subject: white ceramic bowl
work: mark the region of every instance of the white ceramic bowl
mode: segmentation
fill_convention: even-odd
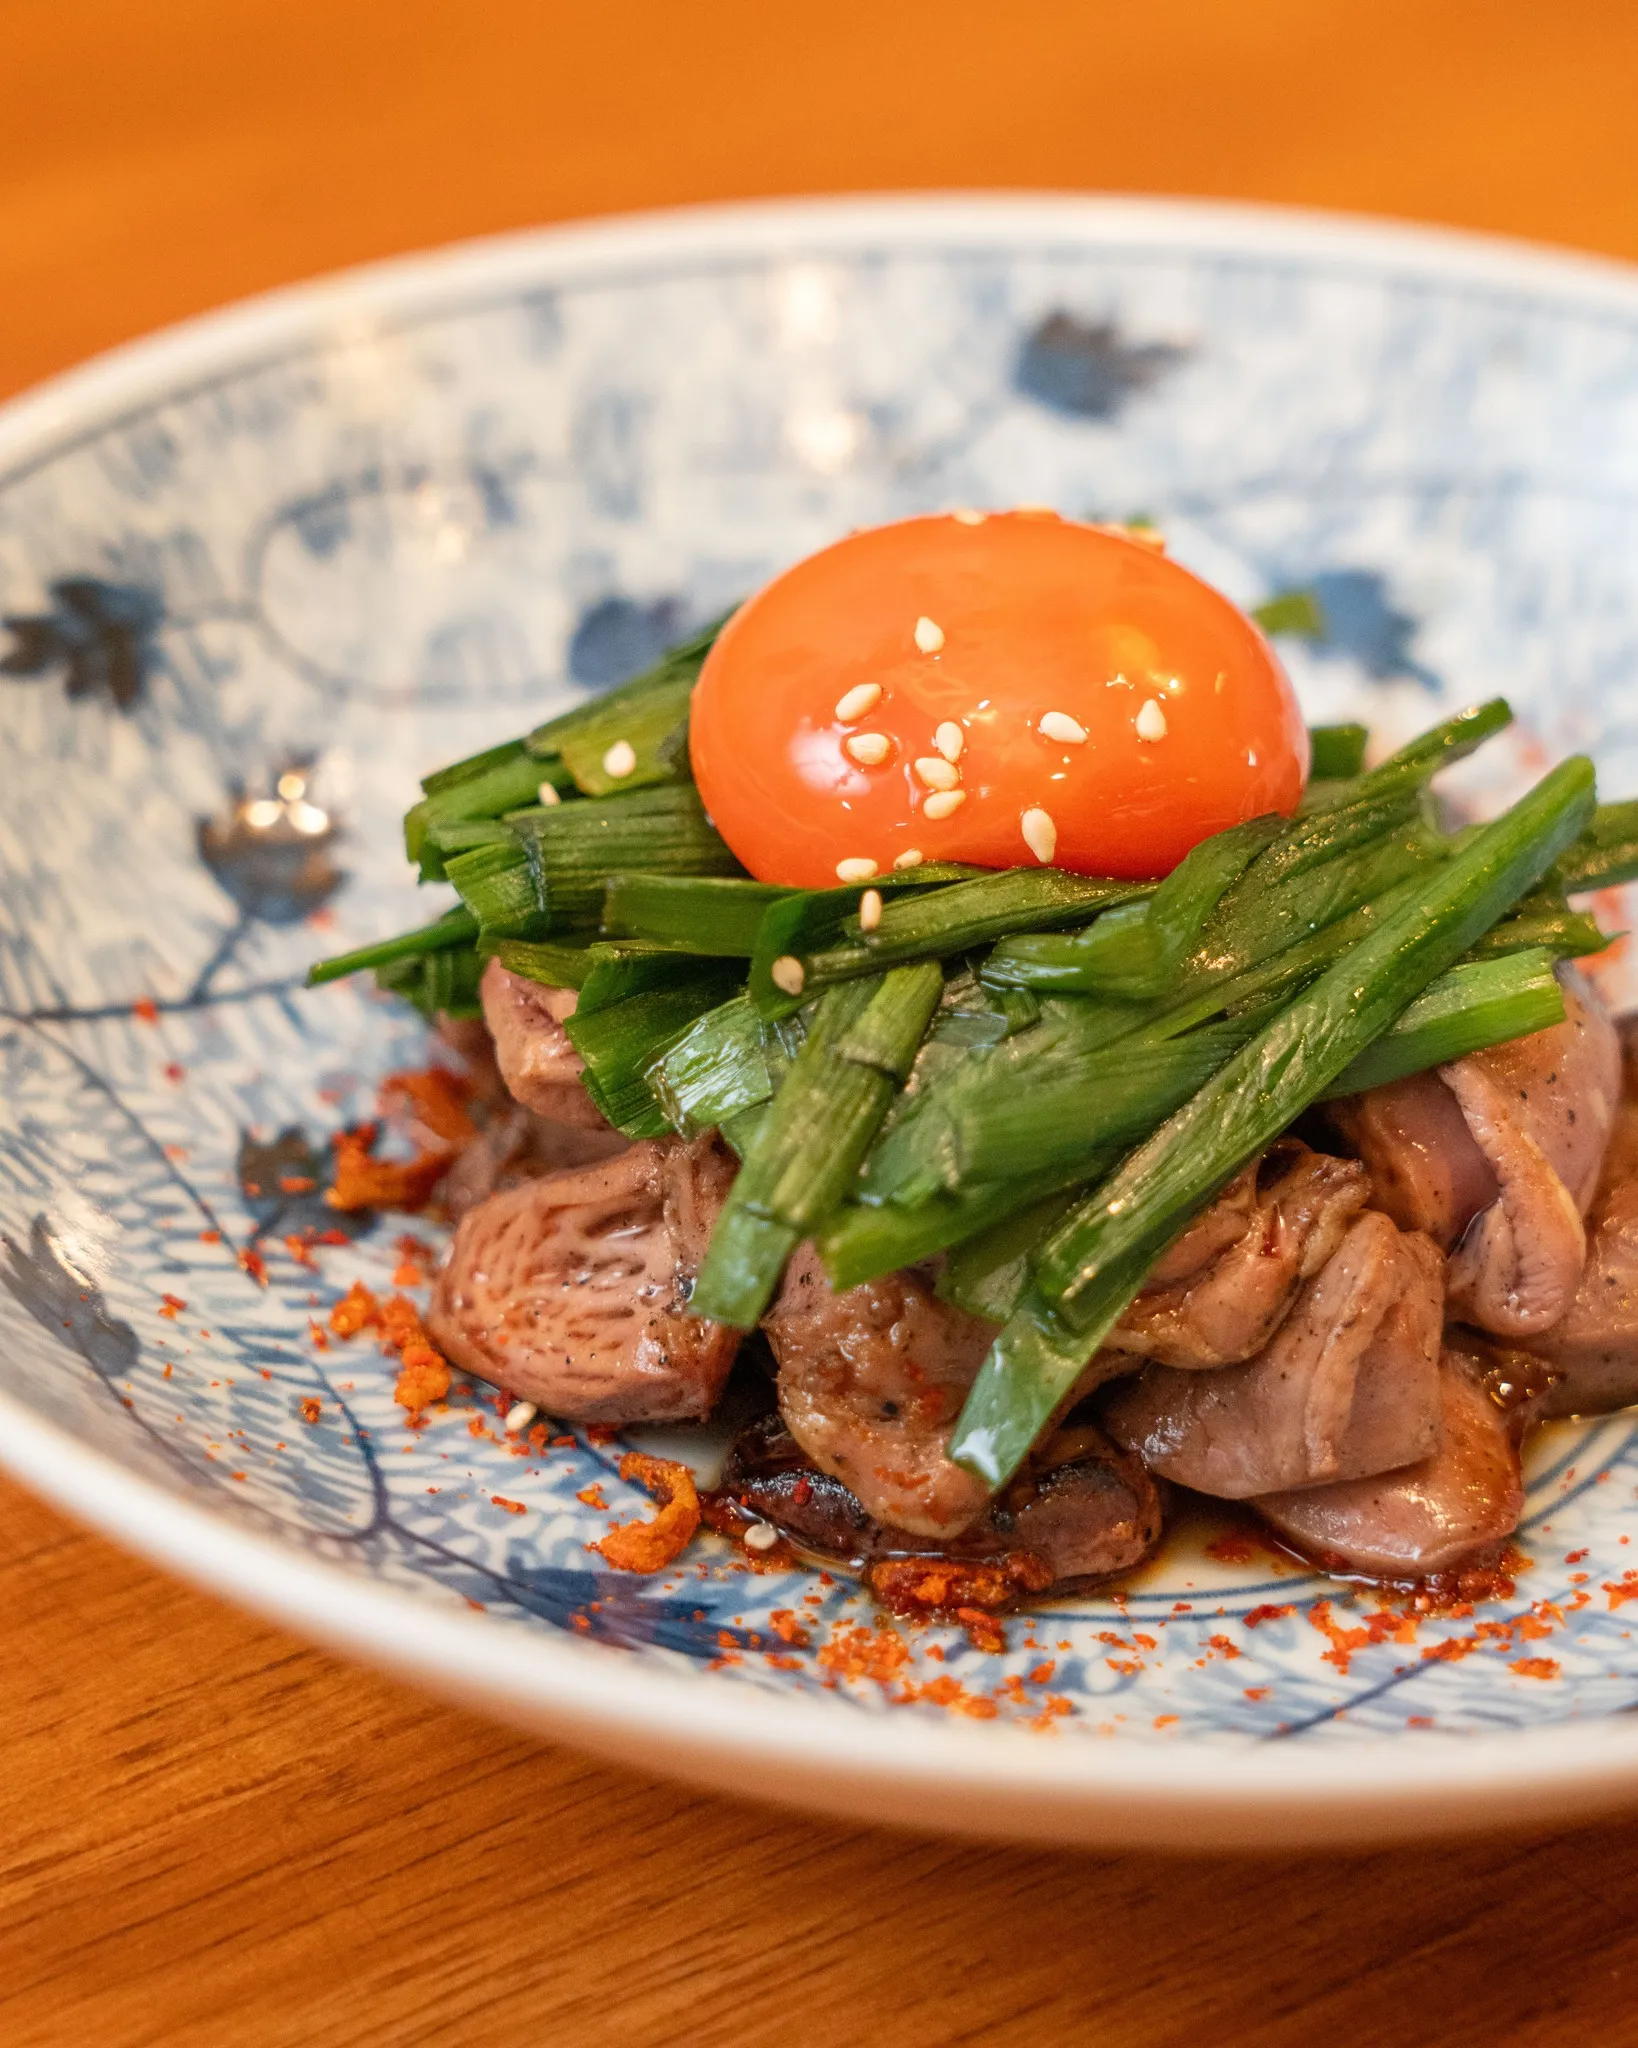
[[[1241,209],[1133,201],[965,198],[782,205],[699,212],[507,238],[279,294],[114,354],[0,413],[0,1039],[0,1462],[47,1497],[157,1561],[319,1639],[530,1727],[724,1788],[893,1822],[1072,1841],[1197,1847],[1354,1842],[1603,1811],[1638,1788],[1638,1654],[1625,1623],[1638,1439],[1624,1418],[1554,1433],[1537,1448],[1516,1596],[1371,1642],[1372,1603],[1260,1558],[1175,1544],[1122,1603],[1085,1597],[1012,1625],[1007,1656],[985,1657],[948,1630],[908,1634],[889,1680],[848,1674],[856,1596],[800,1575],[748,1576],[710,1542],[660,1584],[592,1572],[607,1515],[577,1497],[595,1479],[619,1513],[638,1509],[604,1446],[556,1447],[541,1465],[467,1429],[473,1407],[407,1435],[384,1360],[365,1347],[316,1346],[309,1323],[352,1278],[392,1286],[394,1220],[300,1264],[283,1242],[314,1221],[328,1135],[367,1110],[378,1077],[418,1057],[419,1027],[361,988],[299,993],[308,958],[424,915],[394,851],[396,820],[424,768],[521,729],[846,528],[941,504],[1049,501],[1072,513],[1152,515],[1178,554],[1242,602],[1317,587],[1329,637],[1285,648],[1311,716],[1359,711],[1397,738],[1452,704],[1505,688],[1522,714],[1517,734],[1466,773],[1467,801],[1492,805],[1547,755],[1590,747],[1613,794],[1638,792],[1638,284],[1622,269],[1452,236]],[[280,865],[254,837],[200,831],[243,798],[270,804],[299,763],[309,858]],[[917,1689],[953,1679],[955,1707]]]

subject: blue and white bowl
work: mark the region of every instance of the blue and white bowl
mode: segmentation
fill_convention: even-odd
[[[1516,1592],[1472,1613],[1383,1624],[1377,1603],[1239,1546],[1182,1538],[1121,1600],[1085,1596],[1011,1623],[1004,1657],[939,1628],[882,1638],[852,1587],[803,1573],[754,1574],[712,1537],[658,1581],[610,1573],[588,1545],[611,1521],[647,1508],[617,1477],[618,1448],[579,1442],[520,1458],[475,1404],[408,1433],[384,1357],[312,1335],[352,1279],[391,1288],[403,1222],[390,1217],[301,1263],[284,1239],[337,1221],[315,1198],[329,1135],[368,1112],[380,1077],[424,1057],[420,1025],[362,984],[305,993],[308,959],[424,916],[395,848],[418,775],[614,681],[791,560],[853,526],[949,505],[1049,502],[1072,514],[1155,519],[1177,555],[1243,603],[1317,588],[1328,637],[1283,648],[1311,716],[1359,715],[1397,739],[1453,705],[1504,690],[1521,713],[1516,733],[1462,772],[1463,802],[1492,809],[1551,756],[1590,748],[1611,794],[1638,793],[1638,286],[1619,268],[1443,235],[1236,209],[1133,201],[962,199],[784,205],[688,214],[499,240],[275,296],[113,355],[0,413],[0,1463],[60,1505],[168,1566],[325,1641],[532,1727],[728,1788],[898,1822],[1070,1840],[1202,1846],[1351,1841],[1596,1811],[1637,1793],[1638,1429],[1624,1417],[1545,1433],[1535,1450]]]

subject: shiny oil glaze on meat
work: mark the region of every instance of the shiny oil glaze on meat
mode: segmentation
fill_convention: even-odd
[[[1638,1127],[1616,1120],[1621,1070],[1616,1035],[1588,986],[1567,970],[1564,1025],[1334,1108],[1333,1123],[1352,1159],[1284,1139],[1240,1175],[1168,1250],[1075,1391],[1079,1456],[1042,1449],[999,1502],[948,1456],[949,1435],[996,1327],[941,1301],[934,1270],[909,1269],[838,1294],[809,1246],[799,1249],[763,1326],[777,1366],[778,1423],[763,1424],[737,1455],[745,1506],[825,1558],[994,1557],[1010,1542],[1056,1584],[1104,1577],[1149,1554],[1160,1530],[1158,1479],[1254,1506],[1284,1538],[1342,1568],[1400,1579],[1437,1571],[1508,1534],[1519,1513],[1518,1439],[1537,1416],[1623,1400],[1638,1384],[1636,1287]],[[711,1412],[740,1338],[686,1314],[688,1288],[735,1167],[721,1148],[666,1139],[495,1194],[465,1217],[433,1307],[432,1328],[453,1359],[568,1420],[668,1421]],[[487,975],[484,994],[501,1073],[525,1100],[578,1084],[561,1024],[562,994]],[[1537,1350],[1530,1401],[1503,1414],[1491,1397],[1497,1341]],[[1440,1331],[1457,1318],[1480,1325],[1470,1340]]]

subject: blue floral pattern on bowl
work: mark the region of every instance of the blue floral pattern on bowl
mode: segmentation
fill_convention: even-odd
[[[1461,1733],[1612,1714],[1638,1701],[1630,1623],[1638,1434],[1626,1418],[1554,1430],[1535,1449],[1517,1592],[1469,1614],[1381,1620],[1379,1604],[1236,1541],[1184,1536],[1122,1596],[1085,1596],[1013,1622],[1001,1657],[944,1628],[905,1632],[902,1665],[845,1632],[874,1620],[850,1586],[803,1573],[754,1574],[715,1537],[657,1581],[610,1573],[588,1543],[646,1502],[618,1479],[618,1444],[509,1442],[480,1390],[419,1433],[406,1430],[385,1358],[314,1333],[352,1280],[392,1288],[399,1219],[306,1252],[327,1136],[370,1112],[379,1078],[426,1055],[417,1020],[362,984],[305,992],[308,959],[423,917],[396,841],[418,774],[610,682],[804,552],[856,525],[948,505],[1047,502],[1075,515],[1151,518],[1181,558],[1246,605],[1296,587],[1316,593],[1324,627],[1280,643],[1312,717],[1359,716],[1398,739],[1450,705],[1505,690],[1521,714],[1513,735],[1453,778],[1459,801],[1482,812],[1552,755],[1590,748],[1612,794],[1638,787],[1638,291],[1612,284],[1539,293],[1343,238],[1333,250],[1151,209],[1148,232],[1108,232],[1098,207],[974,220],[926,206],[911,237],[857,207],[811,231],[794,211],[781,234],[680,238],[676,255],[575,263],[537,237],[468,278],[459,265],[335,320],[320,309],[271,352],[227,341],[117,406],[11,435],[0,476],[0,1156],[0,1394],[163,1492],[436,1608],[482,1607],[494,1629],[572,1632],[706,1686],[834,1696],[854,1708],[1050,1725],[1058,1738],[1352,1744],[1417,1723]],[[304,804],[312,845],[272,868],[234,819]],[[711,1437],[635,1433],[708,1463]],[[244,1170],[247,1157],[281,1180],[281,1200]]]

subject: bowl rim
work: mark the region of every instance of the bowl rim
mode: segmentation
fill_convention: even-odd
[[[1342,1744],[1253,1743],[1209,1735],[1099,1740],[861,1709],[841,1700],[790,1697],[701,1673],[679,1674],[554,1630],[505,1627],[438,1606],[243,1527],[136,1473],[0,1392],[0,1467],[56,1506],[166,1570],[321,1642],[456,1699],[629,1762],[722,1787],[867,1818],[995,1836],[1171,1848],[1339,1846],[1590,1816],[1638,1799],[1638,1719],[1627,1713],[1461,1736],[1411,1730]],[[258,296],[118,347],[0,406],[0,489],[139,411],[313,347],[545,286],[834,252],[1156,245],[1286,260],[1295,267],[1426,279],[1638,325],[1638,270],[1612,260],[1449,229],[1259,205],[1117,196],[984,192],[790,199],[675,209],[509,233],[358,267]]]

